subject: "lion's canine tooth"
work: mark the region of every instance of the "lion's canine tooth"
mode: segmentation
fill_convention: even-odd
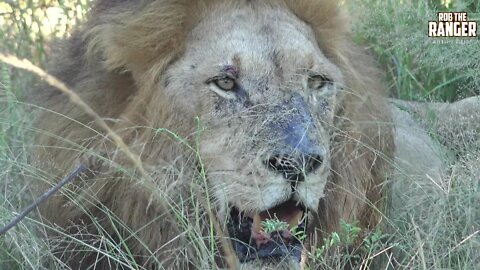
[[[298,212],[294,214],[290,220],[288,222],[290,226],[289,225],[289,229],[291,229],[296,226],[300,225],[301,221],[302,221],[304,212],[300,210]]]
[[[262,231],[261,222],[263,221],[260,216],[259,214],[255,214],[253,218],[252,231],[257,232],[258,232]]]

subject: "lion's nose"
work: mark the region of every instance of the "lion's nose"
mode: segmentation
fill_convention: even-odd
[[[271,170],[282,173],[286,180],[290,180],[295,182],[299,182],[304,181],[305,176],[320,167],[323,161],[323,157],[318,154],[300,154],[296,156],[292,155],[281,154],[277,154],[270,157],[266,162],[266,164]]]

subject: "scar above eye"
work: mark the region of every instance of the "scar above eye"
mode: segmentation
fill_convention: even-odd
[[[221,70],[221,72],[226,74],[234,78],[238,78],[239,73],[238,68],[234,65],[224,65]]]

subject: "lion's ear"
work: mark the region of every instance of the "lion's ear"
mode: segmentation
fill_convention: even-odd
[[[180,53],[184,45],[186,8],[182,1],[176,0],[163,0],[146,3],[140,0],[135,4],[129,3],[108,8],[108,12],[102,10],[102,16],[92,20],[93,26],[87,27],[88,31],[84,32],[84,37],[88,44],[87,55],[93,59],[100,57],[108,70],[124,69],[137,73],[141,73],[162,62],[166,64]],[[92,17],[95,17],[95,10],[92,10]]]

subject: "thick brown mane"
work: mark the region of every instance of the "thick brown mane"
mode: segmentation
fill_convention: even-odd
[[[51,72],[77,92],[83,99],[117,131],[152,173],[152,179],[143,180],[148,188],[152,186],[165,191],[177,182],[183,186],[182,177],[192,177],[184,166],[189,158],[179,143],[166,136],[158,136],[155,129],[164,128],[172,130],[183,137],[189,138],[197,128],[195,120],[185,117],[180,107],[172,107],[160,88],[169,81],[164,75],[165,69],[182,54],[187,34],[217,2],[230,2],[233,9],[237,5],[267,5],[288,7],[314,30],[320,48],[327,57],[342,70],[347,86],[336,116],[332,152],[332,176],[327,186],[326,197],[321,201],[319,213],[313,226],[319,233],[338,229],[340,219],[359,220],[365,229],[379,222],[384,190],[385,176],[393,150],[391,119],[378,80],[379,76],[368,56],[349,41],[346,16],[340,11],[337,1],[303,0],[254,1],[178,0],[138,1],[99,0],[92,9],[90,19],[67,40],[55,55]],[[153,254],[166,265],[175,260],[175,246],[183,240],[177,237],[179,227],[171,216],[158,215],[167,212],[159,202],[162,198],[134,180],[132,174],[120,172],[117,165],[127,169],[133,166],[82,110],[73,106],[67,99],[54,89],[45,88],[34,102],[49,110],[39,114],[36,126],[42,130],[36,138],[36,143],[41,146],[36,154],[43,171],[53,171],[56,176],[62,176],[78,163],[88,161],[96,176],[75,188],[73,193],[53,198],[42,212],[47,220],[64,228],[74,224],[84,224],[89,234],[98,234],[98,223],[110,234],[125,233],[116,231],[102,213],[101,203],[110,210],[135,233],[128,241],[139,263],[146,266],[154,263],[153,259],[146,261],[141,257]],[[71,258],[70,263],[75,269],[89,265],[96,258],[83,254]],[[68,233],[78,233],[79,229],[70,227]],[[99,217],[95,225],[89,215]],[[89,236],[77,236],[87,242]],[[82,203],[87,210],[79,208],[77,203]],[[179,168],[172,169],[172,162]]]

